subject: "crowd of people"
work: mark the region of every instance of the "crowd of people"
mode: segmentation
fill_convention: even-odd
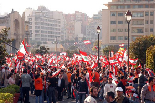
[[[65,94],[67,97],[67,99],[75,99],[76,103],[96,103],[100,102],[105,103],[155,103],[155,81],[154,74],[149,75],[148,71],[144,68],[130,68],[129,73],[126,69],[126,66],[119,67],[117,71],[117,75],[114,75],[109,65],[105,67],[101,67],[91,68],[91,66],[86,64],[82,62],[81,65],[71,65],[73,64],[68,65],[64,62],[64,67],[52,66],[48,66],[45,62],[44,64],[38,63],[40,62],[31,64],[28,62],[22,61],[21,64],[23,68],[16,71],[15,69],[10,70],[7,64],[0,67],[0,87],[6,87],[9,85],[17,84],[16,85],[20,86],[20,101],[24,101],[24,103],[29,103],[29,92],[36,97],[36,103],[44,103],[45,100],[48,103],[56,103],[56,101],[64,102]]]

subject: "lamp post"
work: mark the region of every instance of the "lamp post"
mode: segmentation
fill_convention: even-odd
[[[97,27],[98,39],[98,69],[100,67],[99,62],[99,35],[101,30],[99,26]]]
[[[129,26],[131,19],[132,15],[130,11],[129,10],[125,13],[125,17],[128,24],[128,74],[129,72]]]

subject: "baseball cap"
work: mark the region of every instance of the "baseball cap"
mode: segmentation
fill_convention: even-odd
[[[118,87],[114,90],[116,91],[120,91],[123,92],[123,91],[122,87]]]

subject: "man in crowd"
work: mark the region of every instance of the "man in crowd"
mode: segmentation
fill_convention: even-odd
[[[98,95],[98,89],[97,91],[98,88],[94,86],[92,86],[90,90],[90,94],[84,101],[84,103],[96,103],[98,102],[94,99],[96,99]]]
[[[117,87],[115,91],[116,91],[117,96],[116,97],[116,103],[130,103],[128,98],[124,96],[122,87]]]
[[[142,87],[141,94],[141,103],[155,103],[155,79],[152,77],[150,77],[148,81],[148,84],[146,84]]]
[[[106,99],[108,103],[116,103],[115,99],[115,95],[114,92],[107,92]]]
[[[25,68],[21,77],[22,85],[22,89],[24,101],[24,103],[29,103],[29,96],[30,84],[32,81],[32,80],[29,74],[27,74],[27,70]]]
[[[83,103],[84,99],[85,99],[87,94],[88,94],[88,86],[85,78],[85,74],[83,73],[81,73],[81,80],[79,82],[79,87],[78,91],[79,95],[79,99],[80,103]]]
[[[56,83],[56,77],[51,77],[53,76],[51,72],[50,75],[48,84],[49,86],[48,87],[48,91],[49,103],[54,102],[52,103],[56,103],[55,93]]]
[[[107,92],[111,92],[109,91],[114,92],[115,92],[116,86],[113,82],[112,84],[112,80],[114,80],[110,77],[109,79],[108,77],[108,82],[109,83],[105,84],[104,89],[104,98],[106,96]]]
[[[60,73],[56,81],[57,82],[57,86],[58,96],[58,101],[62,101],[63,95],[62,91],[63,93],[65,86],[65,80],[63,79],[61,74]]]

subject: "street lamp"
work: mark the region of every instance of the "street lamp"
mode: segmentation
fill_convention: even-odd
[[[100,27],[98,25],[97,29],[98,37],[98,69],[100,67],[99,62],[99,35],[101,31]]]
[[[130,11],[128,10],[125,15],[126,20],[128,24],[128,74],[129,72],[129,26],[131,19],[132,15]]]

